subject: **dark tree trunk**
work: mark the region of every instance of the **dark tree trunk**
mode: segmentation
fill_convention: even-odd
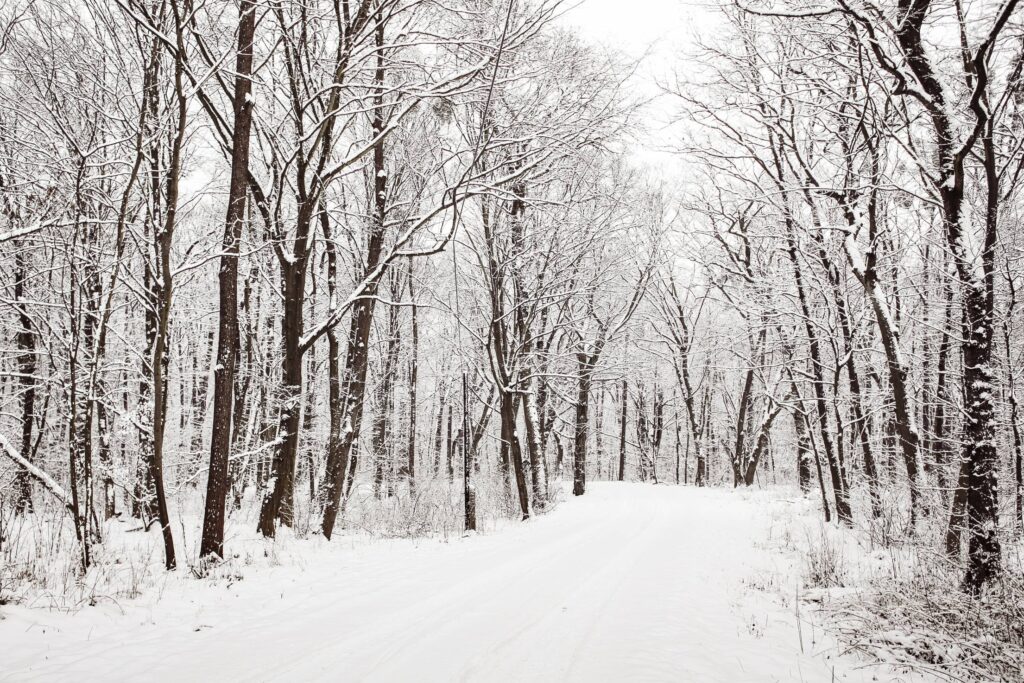
[[[409,406],[408,433],[406,447],[406,472],[410,493],[415,494],[416,460],[417,395],[419,338],[418,327],[417,309],[413,279],[413,263],[410,257],[408,272],[408,288],[411,305],[411,344],[409,366]]]
[[[681,425],[678,407],[678,403],[674,400],[676,403],[674,419],[674,425],[675,441],[674,445],[675,467],[675,484],[678,485],[681,483],[680,476],[681,452]]]
[[[661,447],[664,431],[664,411],[665,405],[664,394],[660,388],[655,387],[655,391],[653,409],[652,432],[652,476],[654,483],[658,484],[658,465]]]
[[[946,292],[946,299],[944,323],[941,327],[942,335],[939,347],[936,371],[935,399],[936,403],[932,421],[931,442],[930,449],[935,459],[939,488],[944,507],[949,505],[950,474],[949,469],[953,457],[951,448],[949,407],[951,403],[949,388],[949,360],[953,345],[953,335],[950,329],[953,318],[953,287],[947,283],[944,288]]]
[[[472,481],[474,462],[474,453],[475,443],[471,444],[469,430],[468,379],[465,369],[462,374],[462,389],[463,399],[462,404],[463,424],[462,428],[463,442],[463,457],[464,528],[467,532],[476,530],[477,526],[476,515],[476,493]]]
[[[964,428],[964,444],[962,457],[967,466],[967,492],[965,512],[968,532],[968,570],[963,583],[969,590],[976,592],[1000,570],[1001,548],[997,534],[998,520],[998,505],[996,479],[999,462],[995,447],[996,429],[995,407],[992,393],[995,387],[992,346],[992,307],[984,291],[970,287],[966,294],[970,325],[965,335],[968,341],[964,349],[965,372],[964,377],[968,398],[967,405],[971,407]]]
[[[587,446],[589,415],[589,398],[593,371],[596,360],[595,356],[585,353],[577,353],[578,376],[577,397],[575,408],[575,418],[573,472],[573,495],[579,496],[584,495],[586,486]]]
[[[111,427],[106,400],[99,400],[96,406],[99,436],[99,460],[102,473],[104,520],[112,519],[116,514],[116,498],[113,475],[113,465],[111,445]],[[101,384],[101,395],[107,394],[106,387]]]
[[[517,434],[518,401],[513,393],[501,391],[501,429],[503,445],[507,444],[507,451],[523,520],[528,519],[530,515],[529,498],[521,447]]]
[[[733,452],[732,461],[734,476],[734,487],[739,485],[743,481],[746,468],[746,453],[745,449],[746,433],[748,421],[747,416],[751,401],[751,396],[756,370],[752,365],[747,370],[742,390],[739,398],[736,421],[736,438]],[[751,349],[753,357],[753,349]]]
[[[376,406],[371,433],[371,449],[374,459],[374,493],[377,498],[392,490],[394,460],[391,439],[391,424],[394,405],[394,381],[398,366],[400,342],[399,319],[400,309],[396,306],[390,306],[388,311],[387,340],[385,353],[381,365],[381,376],[378,380],[376,388]],[[402,293],[393,286],[391,291],[392,299],[398,299]]]
[[[237,299],[238,259],[245,214],[250,137],[253,103],[250,96],[256,7],[254,0],[241,0],[240,9],[233,104],[234,110],[231,174],[228,199],[228,207],[222,242],[222,256],[218,275],[219,286],[218,352],[214,375],[213,428],[211,439],[210,463],[200,557],[223,556],[223,547],[226,497],[230,486],[228,479],[228,465],[231,443],[231,427],[235,365],[237,357],[238,322]]]
[[[628,402],[628,381],[624,378],[622,381],[620,395],[620,415],[619,426],[620,430],[619,441],[618,476],[618,481],[624,481],[625,475],[626,453],[627,416]]]
[[[155,259],[158,274],[156,289],[157,325],[153,364],[154,375],[153,390],[153,456],[151,460],[151,476],[155,486],[157,508],[165,550],[165,565],[168,570],[176,567],[175,551],[164,482],[163,459],[165,430],[167,417],[167,400],[168,386],[170,317],[173,293],[173,275],[171,259],[179,191],[179,179],[182,161],[182,148],[186,131],[187,103],[184,92],[183,75],[183,56],[177,55],[175,61],[174,86],[177,108],[177,124],[170,152],[170,162],[167,170],[165,219],[161,230],[155,237]],[[183,28],[176,3],[172,2],[178,42],[181,46]]]
[[[17,362],[19,375],[18,382],[21,399],[21,435],[20,456],[29,463],[33,461],[33,429],[35,414],[37,360],[36,337],[28,311],[25,289],[27,275],[25,245],[15,245],[14,299],[18,315],[18,329],[16,334]],[[17,472],[15,484],[15,512],[22,514],[33,511],[31,478],[27,469],[21,468]]]
[[[987,95],[983,89],[980,97],[972,97],[968,105],[977,120],[973,136],[966,145],[960,141],[950,117],[945,90],[936,75],[925,47],[922,30],[932,3],[900,0],[901,19],[896,29],[896,36],[909,68],[927,97],[926,110],[933,128],[939,174],[936,180],[936,190],[941,198],[947,242],[964,289],[962,298],[965,344],[963,348],[966,415],[961,459],[966,469],[967,490],[965,511],[969,535],[968,564],[963,587],[974,594],[1000,571],[1001,547],[997,534],[998,514],[996,475],[998,456],[995,447],[994,375],[993,370],[994,260],[997,235],[999,196],[999,176]],[[980,256],[981,278],[976,273],[978,263],[970,256],[962,220],[966,158],[977,139],[981,132],[987,194],[983,245]],[[989,79],[988,52],[980,49],[974,57],[964,61],[972,78],[983,84]],[[1016,6],[1016,0],[1012,0],[1000,10],[1000,19],[986,43],[990,48]]]
[[[356,456],[351,452],[361,430],[369,354],[368,344],[380,274],[367,283],[362,300],[355,304],[351,317],[342,394],[345,398],[341,424],[342,434],[340,440],[329,451],[323,487],[326,502],[322,523],[322,530],[326,538],[330,540],[341,506],[342,496],[354,478]],[[374,82],[372,134],[374,140],[372,166],[373,174],[372,221],[364,273],[369,278],[379,266],[383,248],[387,210],[388,175],[385,166],[384,128],[385,124],[384,91],[384,17],[379,14],[376,19],[375,42],[377,49]]]
[[[604,441],[603,437],[604,421],[605,385],[602,383],[598,385],[595,403],[595,428],[594,437],[596,469],[596,478],[600,479],[604,470],[606,461],[604,449]],[[610,473],[611,466],[608,462],[608,470],[604,475],[606,479],[611,479]]]
[[[833,274],[834,268],[829,264],[830,277],[833,281],[833,294],[836,299],[837,311],[844,342],[843,352],[847,357],[846,361],[852,416],[852,425],[853,433],[860,446],[864,465],[864,472],[867,477],[872,516],[877,519],[882,513],[880,487],[877,468],[870,442],[870,434],[866,417],[859,373],[857,369],[854,340],[844,292],[839,288],[838,273]]]
[[[314,379],[317,375],[317,366],[315,350],[315,345],[311,345],[306,353],[306,390],[303,410],[302,425],[302,433],[309,436],[314,428],[317,412],[316,383]],[[306,478],[308,485],[310,506],[314,505],[317,498],[318,475],[317,466],[318,459],[312,445],[312,439],[307,436],[306,449],[304,460],[306,468]]]
[[[433,469],[435,476],[440,472],[444,433],[444,417],[446,408],[447,396],[446,384],[443,379],[438,384],[438,402],[433,444]]]
[[[814,390],[815,394],[814,405],[816,409],[818,426],[833,487],[837,515],[841,521],[848,524],[852,522],[852,513],[849,502],[848,489],[843,470],[835,455],[835,449],[829,427],[827,402],[825,395],[824,367],[817,333],[815,329],[804,283],[802,270],[797,253],[796,241],[791,218],[787,216],[788,230],[788,255],[793,268],[798,297],[809,347]]]
[[[473,460],[473,467],[474,471],[479,471],[480,460],[477,456],[482,441],[490,421],[493,410],[493,405],[498,395],[497,386],[492,384],[488,396],[481,410],[481,414],[472,429],[472,440],[470,446],[470,453]]]
[[[811,449],[803,415],[803,408],[799,405],[793,412],[794,429],[796,436],[797,471],[800,490],[806,493],[810,489],[811,481]]]
[[[1007,399],[1010,409],[1009,419],[1013,449],[1013,457],[1015,512],[1015,522],[1019,531],[1024,531],[1024,470],[1024,445],[1021,434],[1019,408],[1016,392],[1012,363],[1010,356],[1010,337],[1008,320],[1004,318],[1003,327],[1006,353]],[[1014,313],[1011,305],[1008,318]],[[1015,292],[1011,291],[1015,299]]]
[[[265,537],[274,537],[277,521],[286,526],[292,526],[294,519],[294,486],[301,427],[302,390],[304,365],[301,344],[304,327],[305,286],[309,260],[308,237],[313,216],[307,202],[300,209],[293,247],[287,257],[280,259],[283,303],[283,314],[281,320],[281,355],[282,389],[278,433],[280,444],[275,454],[272,474],[274,485],[264,498],[259,521],[259,530]]]
[[[698,413],[690,369],[690,356],[692,341],[690,326],[683,303],[675,284],[674,280],[670,279],[668,293],[670,297],[667,301],[667,316],[674,324],[669,324],[669,331],[675,344],[676,355],[673,359],[673,367],[682,392],[686,412],[688,431],[688,442],[692,443],[696,454],[697,468],[696,484],[702,487],[705,483],[704,477],[705,467],[702,446],[702,437],[700,425],[703,421]],[[684,481],[688,477],[684,467]],[[689,454],[687,449],[686,457],[688,461]]]
[[[344,417],[344,407],[342,397],[342,385],[340,355],[340,343],[336,325],[327,330],[328,350],[329,431],[327,448],[328,456],[328,468],[337,457],[342,444],[342,425]],[[327,260],[327,282],[330,305],[328,315],[334,315],[338,288],[337,279],[337,251],[330,227],[329,215],[322,209],[319,214],[324,241]]]
[[[446,470],[449,483],[454,482],[454,460],[455,442],[453,437],[454,405],[451,405],[448,412],[446,438]]]
[[[699,487],[707,486],[709,480],[708,461],[708,453],[702,448],[701,440],[713,445],[714,441],[711,426],[711,416],[712,390],[710,386],[706,386],[704,392],[700,414],[700,427],[698,431],[699,439],[695,445],[697,456],[696,461],[695,484]],[[714,453],[713,447],[709,447],[708,452]]]
[[[150,167],[148,188],[150,208],[148,215],[143,221],[143,235],[145,244],[151,244],[160,229],[157,223],[162,208],[162,195],[160,166],[161,152],[157,121],[159,106],[159,94],[157,82],[159,72],[158,45],[154,44],[152,48],[152,60],[144,78],[143,86],[147,116],[146,132],[150,139]],[[152,406],[154,369],[153,362],[158,324],[156,282],[157,276],[153,270],[153,259],[148,255],[144,255],[143,264],[142,290],[145,349],[142,355],[138,402],[140,406]],[[139,454],[137,468],[137,478],[134,492],[133,513],[147,523],[157,515],[152,469],[153,447],[152,411],[144,408],[139,425]]]
[[[634,407],[636,412],[635,424],[637,439],[638,467],[638,476],[641,481],[646,482],[650,475],[649,457],[650,453],[650,430],[647,413],[646,398],[646,392],[643,385],[638,385]]]
[[[373,299],[368,298],[354,306],[348,340],[344,375],[341,393],[343,403],[339,421],[341,436],[329,450],[326,470],[322,488],[326,502],[322,526],[322,530],[326,538],[330,539],[341,505],[343,492],[351,486],[347,483],[354,477],[356,456],[354,447],[361,430],[368,367],[369,339],[374,303]],[[375,234],[379,234],[379,239],[371,239],[370,261],[373,265],[368,271],[376,267],[382,244],[382,231],[375,230]],[[376,282],[367,287],[368,297],[376,294]]]
[[[249,274],[246,278],[243,287],[240,318],[236,343],[237,355],[232,424],[233,431],[232,442],[235,447],[243,446],[248,436],[246,429],[252,409],[252,401],[247,398],[253,380],[255,355],[254,348],[258,341],[254,332],[252,282],[258,275],[256,265],[252,264]],[[233,486],[240,487],[243,483],[234,468],[231,478]],[[211,332],[209,343],[211,359],[213,356],[213,345],[214,339]],[[239,487],[238,495],[242,494]],[[249,213],[251,221],[251,207]]]

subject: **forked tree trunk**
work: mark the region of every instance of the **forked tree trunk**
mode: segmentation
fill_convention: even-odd
[[[816,410],[818,427],[833,487],[837,515],[841,521],[847,524],[852,523],[852,512],[850,507],[847,482],[841,465],[836,458],[835,449],[829,427],[827,402],[825,395],[824,367],[818,338],[808,300],[801,267],[797,252],[794,226],[791,219],[787,214],[787,242],[789,258],[793,269],[805,332],[808,342],[815,396],[813,402]]]
[[[369,354],[369,337],[380,276],[365,285],[363,300],[356,303],[351,314],[343,388],[344,408],[341,420],[341,437],[329,451],[323,486],[326,503],[322,523],[322,531],[327,539],[331,537],[342,502],[342,496],[354,480],[355,467],[349,460],[356,461],[353,447],[359,437],[362,422]],[[377,15],[374,41],[377,49],[374,79],[373,114],[371,134],[376,141],[373,147],[372,162],[373,177],[372,218],[364,275],[368,276],[377,269],[382,255],[386,224],[388,176],[385,166],[384,128],[385,124],[384,95],[384,16]]]
[[[783,405],[778,403],[767,416],[759,431],[758,437],[753,450],[747,461],[743,479],[746,486],[751,486],[755,483],[755,478],[758,466],[764,454],[767,452],[771,435],[771,430],[775,420],[782,411]]]
[[[968,565],[963,584],[967,592],[976,593],[1000,572],[1002,551],[997,533],[998,511],[996,472],[999,463],[995,443],[996,432],[994,399],[995,383],[993,362],[994,262],[997,235],[1000,180],[987,92],[984,88],[990,77],[989,62],[992,46],[1018,4],[1015,0],[1004,3],[983,47],[964,62],[971,76],[982,88],[968,103],[976,124],[966,145],[958,138],[957,127],[950,118],[950,104],[925,47],[922,30],[933,4],[928,0],[914,3],[900,0],[901,18],[894,32],[908,66],[927,98],[926,113],[933,129],[938,171],[934,188],[941,199],[946,237],[963,289],[962,299],[964,327],[964,393],[966,412],[961,459],[965,468],[967,490],[965,512],[969,534]],[[987,193],[983,242],[979,258],[973,257],[964,225],[963,208],[966,158],[980,133]]]
[[[756,372],[756,368],[752,365],[747,369],[743,386],[739,398],[736,421],[736,436],[733,453],[732,461],[734,477],[734,487],[739,485],[743,480],[746,467],[746,457],[745,446],[748,421],[747,417],[751,402],[751,395]],[[754,350],[752,347],[752,358]]]
[[[157,326],[153,362],[154,375],[153,392],[153,456],[151,462],[152,476],[156,494],[157,508],[165,550],[165,565],[168,570],[176,568],[176,559],[164,481],[163,458],[167,408],[170,320],[173,292],[173,273],[171,264],[173,240],[176,224],[183,143],[186,131],[187,103],[183,84],[184,72],[183,55],[175,57],[174,88],[177,110],[177,119],[174,137],[172,141],[166,183],[166,202],[164,223],[155,240],[155,259],[158,274],[156,291]],[[178,45],[182,44],[183,25],[176,2],[172,2]]]
[[[530,515],[529,497],[520,442],[517,433],[516,427],[518,412],[518,403],[515,394],[501,390],[500,398],[501,432],[503,446],[506,450],[518,500],[521,514],[523,519],[528,519]]]

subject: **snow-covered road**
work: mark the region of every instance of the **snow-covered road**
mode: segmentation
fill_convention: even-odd
[[[838,680],[869,681],[881,674],[846,658],[826,659],[821,631],[804,624],[801,642],[793,609],[755,585],[793,595],[798,578],[786,557],[764,546],[768,533],[780,534],[771,511],[790,504],[766,494],[629,484],[593,484],[585,497],[566,501],[552,514],[490,534],[447,542],[392,541],[325,548],[322,540],[304,563],[254,569],[229,587],[179,578],[170,583],[161,599],[87,608],[72,616],[13,607],[0,608],[0,680],[361,681],[823,681]]]

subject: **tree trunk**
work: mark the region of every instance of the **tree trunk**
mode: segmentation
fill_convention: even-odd
[[[292,526],[294,519],[294,486],[301,426],[303,371],[303,350],[300,346],[303,333],[306,275],[308,268],[308,237],[312,216],[306,206],[301,206],[293,247],[286,258],[280,259],[283,303],[283,314],[281,320],[281,354],[282,388],[278,433],[280,442],[274,458],[272,476],[274,484],[265,497],[262,505],[258,529],[266,537],[274,537],[277,521],[286,526]]]
[[[33,462],[33,429],[35,414],[37,358],[36,337],[28,311],[25,290],[27,276],[25,245],[15,245],[14,299],[18,315],[18,329],[16,334],[17,364],[19,375],[18,381],[21,398],[21,433],[20,456],[28,463]],[[24,467],[18,469],[15,482],[15,512],[21,514],[32,512],[33,508],[31,478],[29,470]]]
[[[374,494],[379,499],[386,490],[392,489],[393,454],[390,439],[392,412],[394,404],[394,380],[398,365],[400,335],[399,330],[399,307],[390,305],[388,312],[387,341],[385,353],[381,365],[381,375],[377,382],[376,405],[371,433],[371,449],[374,460]],[[392,287],[392,297],[396,299],[402,295],[396,287]]]
[[[949,505],[950,472],[949,467],[953,459],[950,435],[950,416],[947,408],[952,404],[949,392],[949,360],[953,345],[953,335],[950,328],[953,317],[953,294],[952,287],[948,282],[945,286],[946,299],[944,323],[941,327],[942,337],[940,342],[936,372],[935,398],[936,404],[932,421],[931,444],[930,449],[934,455],[938,477],[938,484],[944,507]]]
[[[818,426],[833,487],[837,515],[841,521],[847,524],[852,523],[852,513],[849,502],[848,489],[844,474],[835,454],[835,449],[829,427],[822,357],[818,338],[807,297],[802,271],[798,257],[792,221],[787,215],[788,231],[788,253],[793,268],[798,297],[809,347]]]
[[[466,532],[475,531],[477,527],[476,516],[476,492],[472,482],[474,463],[475,440],[471,445],[469,431],[468,380],[466,371],[463,369],[462,378],[463,408],[463,424],[462,428],[463,440],[463,476],[464,528]]]
[[[241,0],[240,9],[233,104],[234,112],[231,171],[227,214],[221,247],[222,251],[219,273],[219,303],[217,364],[214,373],[213,428],[200,557],[223,556],[224,529],[226,497],[229,489],[228,466],[231,443],[231,427],[238,322],[237,299],[238,259],[245,214],[250,137],[253,103],[250,96],[256,7],[254,0]]]
[[[165,219],[161,230],[155,237],[155,252],[158,276],[156,291],[157,321],[156,340],[152,362],[154,371],[153,394],[153,456],[151,462],[152,474],[156,495],[157,508],[165,550],[165,565],[168,571],[176,567],[175,551],[164,482],[163,459],[165,429],[167,417],[168,368],[170,359],[168,354],[170,317],[173,295],[173,273],[171,263],[173,237],[176,223],[183,141],[186,131],[187,103],[184,92],[182,55],[177,55],[175,61],[174,86],[177,108],[177,124],[170,152],[170,162],[167,170]],[[172,2],[179,46],[182,41],[182,27],[177,4]]]
[[[574,454],[573,465],[573,495],[580,496],[584,494],[586,486],[587,446],[589,415],[589,399],[593,370],[596,359],[592,355],[577,352],[578,375],[577,398],[575,408]]]
[[[453,483],[454,479],[454,460],[455,442],[453,438],[454,405],[450,405],[447,420],[446,443],[446,465],[447,475],[449,483]]]
[[[803,406],[799,406],[793,412],[794,429],[796,436],[797,469],[799,488],[805,493],[810,490],[811,480],[811,450],[803,415]]]
[[[732,461],[734,476],[734,487],[739,485],[743,481],[746,464],[745,442],[748,410],[750,406],[755,374],[755,369],[752,365],[747,370],[742,390],[739,398],[736,421],[736,438],[733,453]]]
[[[415,494],[416,456],[417,396],[419,339],[417,309],[413,279],[413,262],[410,257],[408,272],[408,288],[411,305],[411,344],[409,366],[409,406],[408,433],[406,447],[406,475],[408,482],[410,494]]]
[[[620,418],[619,425],[620,429],[618,471],[618,481],[624,481],[625,475],[626,451],[627,415],[628,401],[628,381],[624,378],[622,381],[620,395]]]
[[[435,477],[440,471],[442,447],[443,449],[444,420],[447,398],[447,385],[442,378],[437,385],[438,402],[434,432],[433,449],[433,469]]]
[[[872,450],[859,373],[857,369],[855,347],[845,296],[838,283],[838,274],[834,274],[833,294],[836,299],[837,311],[844,342],[843,353],[847,356],[846,360],[851,409],[853,415],[852,426],[853,432],[860,446],[864,465],[864,472],[867,477],[872,516],[877,519],[882,513],[880,487],[877,468]],[[830,273],[835,269],[829,267]]]
[[[501,391],[501,436],[506,448],[522,516],[525,521],[530,515],[529,498],[521,448],[516,427],[518,412],[518,403],[514,393]]]
[[[532,391],[528,390],[523,399],[524,417],[527,436],[527,443],[531,472],[531,480],[534,505],[535,509],[543,509],[546,501],[547,481],[547,476],[541,443],[539,421],[535,395]]]
[[[744,482],[747,487],[754,485],[757,468],[764,454],[767,450],[769,444],[772,426],[775,420],[782,411],[783,407],[782,404],[778,404],[768,415],[760,430],[754,449],[748,460],[744,474]]]
[[[360,432],[365,394],[369,352],[368,344],[379,277],[366,284],[363,299],[353,307],[349,332],[343,393],[345,397],[343,417],[341,421],[342,437],[335,447],[329,451],[323,486],[326,502],[322,523],[322,530],[326,538],[330,539],[341,507],[342,495],[354,477],[354,467],[350,467],[349,458]],[[374,140],[372,165],[374,194],[372,200],[373,216],[364,272],[368,277],[380,264],[386,227],[388,176],[385,166],[384,119],[384,62],[383,47],[384,17],[378,16],[376,21],[375,38],[377,50],[374,80],[372,135]]]

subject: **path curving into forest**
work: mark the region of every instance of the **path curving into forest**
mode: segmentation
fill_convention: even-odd
[[[181,592],[150,605],[121,605],[124,611],[91,607],[74,616],[2,608],[0,680],[441,681],[831,681],[860,681],[881,680],[878,672],[845,658],[831,658],[818,629],[814,645],[809,624],[803,627],[803,653],[793,607],[752,586],[773,584],[781,593],[796,585],[792,561],[763,542],[775,529],[773,509],[793,504],[770,494],[631,484],[597,483],[582,498],[565,501],[554,513],[501,531],[449,542],[384,542],[329,549],[334,562],[261,569],[227,589],[187,579],[168,589]]]

